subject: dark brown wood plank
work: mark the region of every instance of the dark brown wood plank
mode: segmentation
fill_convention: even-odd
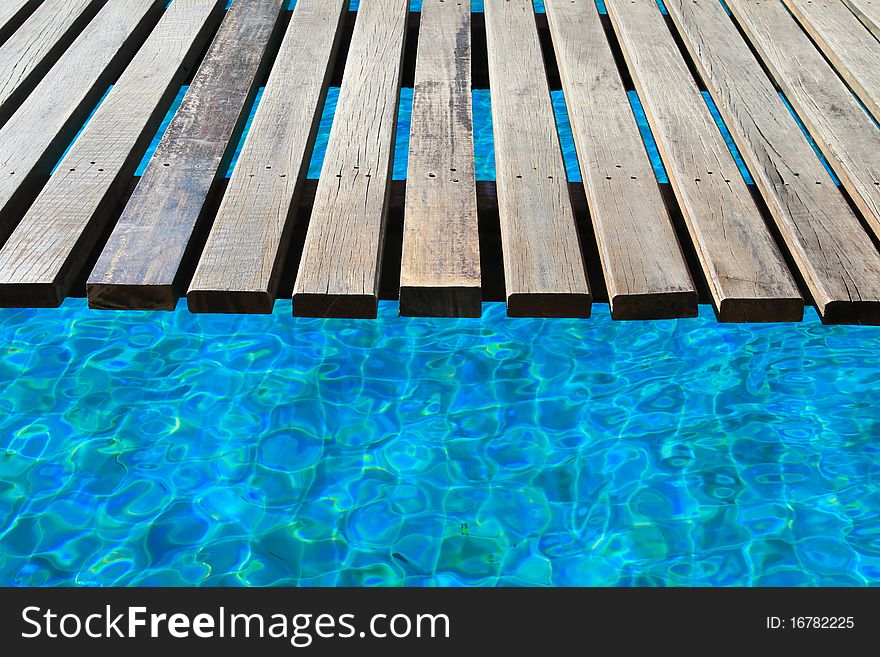
[[[481,282],[474,153],[471,83],[471,14],[469,4],[431,0],[423,0],[412,109],[400,290],[400,315],[425,316],[478,317],[481,313]]]
[[[0,130],[0,244],[6,239],[20,216],[20,200],[30,194],[28,187],[34,177],[47,175],[88,114],[104,93],[112,76],[122,68],[153,26],[153,21],[162,13],[164,0],[116,0],[105,6]]]
[[[222,17],[225,0],[174,0],[146,42],[123,73],[8,240],[0,251],[0,305],[34,307],[59,305],[93,249],[121,195],[128,186],[135,169],[186,75]]]
[[[803,315],[803,300],[779,250],[697,86],[654,0],[607,0],[606,5],[678,201],[707,282],[719,320],[735,322],[800,321]]]
[[[408,9],[408,0],[361,0],[336,111],[293,294],[294,315],[329,317],[375,317],[377,313],[380,263],[384,240],[400,82]]]
[[[347,0],[298,0],[254,120],[219,210],[187,294],[188,306],[192,312],[231,312],[270,313],[273,308],[279,278],[289,242],[292,225],[290,217],[297,207],[296,198],[307,172],[310,155],[340,36],[343,12],[348,6]]]
[[[531,0],[486,0],[485,14],[496,161],[496,173],[508,314],[515,316],[588,317],[592,301],[567,184],[566,174]]]
[[[180,292],[179,272],[191,245],[191,240],[199,222],[204,220],[205,202],[225,174],[237,135],[254,94],[258,71],[264,59],[270,39],[286,0],[237,0],[230,9],[159,146],[88,279],[87,292],[90,307],[108,309],[174,309]]]

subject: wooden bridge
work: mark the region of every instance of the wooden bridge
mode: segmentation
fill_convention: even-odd
[[[880,323],[880,0],[665,0],[604,0],[607,15],[593,0],[544,0],[545,13],[536,14],[532,0],[485,0],[482,13],[465,0],[425,0],[412,12],[408,0],[361,0],[356,12],[337,0],[264,0],[159,0],[0,0],[0,307],[58,306],[67,296],[84,296],[97,309],[173,309],[184,295],[192,312],[267,313],[278,298],[292,296],[295,315],[374,318],[379,298],[399,298],[401,315],[478,316],[484,300],[505,300],[512,316],[588,317],[592,301],[608,301],[617,320],[695,316],[698,302],[712,302],[720,321],[799,321],[810,303],[827,323]],[[497,180],[475,180],[472,89],[490,91]],[[407,180],[391,180],[400,88],[414,88]],[[583,182],[568,181],[551,100],[555,88],[564,93]],[[327,89],[341,87],[319,181],[306,179]],[[636,90],[670,181],[659,185],[627,96]],[[183,83],[189,89],[142,177],[135,170]],[[747,185],[702,92],[713,100],[755,184]],[[258,90],[263,95],[229,181],[224,177]]]

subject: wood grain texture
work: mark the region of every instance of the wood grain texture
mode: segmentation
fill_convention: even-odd
[[[859,19],[868,30],[872,32],[877,39],[880,39],[880,0],[843,0],[848,7]]]
[[[862,26],[858,18],[839,0],[784,0],[785,4],[829,60],[840,75],[876,119],[880,120],[880,42]]]
[[[16,207],[32,177],[48,175],[57,159],[106,90],[111,78],[129,59],[164,8],[163,0],[116,0],[107,4],[85,29],[8,121],[0,130],[0,244],[5,240],[20,215]]]
[[[780,1],[732,0],[727,4],[751,44],[801,120],[876,236],[880,237],[880,131],[843,82],[802,30]]]
[[[612,317],[616,319],[652,319],[696,316],[697,296],[667,209],[661,195],[620,75],[594,3],[565,0],[544,0],[583,179],[609,296]]]
[[[31,12],[40,4],[41,0],[3,0],[0,3],[0,42],[4,41],[10,37],[26,17]]]
[[[377,313],[380,262],[384,241],[400,82],[408,9],[408,0],[362,0],[359,7],[334,119],[293,294],[294,315],[328,317],[375,317]]]
[[[654,0],[609,0],[606,5],[678,201],[711,293],[719,321],[800,321],[803,314],[803,302],[793,279],[675,43]]]
[[[256,78],[285,0],[238,0],[231,7],[140,182],[86,283],[90,307],[109,309],[174,309],[180,292],[179,271],[189,251],[194,232],[204,217],[205,204],[224,175],[256,88]]]
[[[0,48],[0,125],[7,120],[13,111],[32,90],[40,79],[85,26],[95,15],[102,4],[102,0],[45,0],[11,37]]]
[[[481,313],[481,280],[475,173],[471,84],[471,28],[469,3],[444,2],[440,0],[423,0],[412,108],[400,291],[400,314],[412,316],[478,317]]]
[[[782,236],[824,320],[855,323],[877,323],[880,319],[880,255],[847,202],[837,188],[773,86],[717,0],[667,0],[666,6],[685,45],[707,86],[764,198]]]
[[[485,7],[488,58],[496,160],[496,172],[508,315],[515,316],[588,317],[591,309],[591,296],[567,184],[566,175],[531,0],[487,0]]]
[[[222,15],[225,0],[175,0],[94,115],[0,252],[0,305],[36,307],[60,305],[73,280],[92,251],[122,193],[194,60],[199,55]]]
[[[212,228],[187,295],[189,309],[194,312],[227,312],[268,313],[272,311],[281,269],[288,246],[300,183],[306,176],[310,155],[339,40],[343,12],[347,5],[346,0],[298,0],[247,138]]]

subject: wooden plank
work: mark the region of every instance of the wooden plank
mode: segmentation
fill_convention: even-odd
[[[253,0],[234,2],[228,13],[140,182],[86,283],[90,307],[108,309],[174,309],[179,295],[181,265],[188,256],[194,232],[204,220],[205,204],[223,178],[255,92],[257,75],[285,0]]]
[[[843,0],[852,12],[856,15],[866,28],[870,30],[878,40],[880,37],[880,0]]]
[[[30,195],[29,184],[35,176],[46,176],[91,110],[106,91],[109,80],[128,60],[163,9],[164,0],[117,0],[105,6],[0,130],[0,244],[6,238],[20,215],[18,206],[21,199]]]
[[[101,105],[0,252],[0,305],[32,307],[57,306],[64,299],[74,279],[91,253],[120,197],[130,183],[130,178],[193,62],[199,55],[223,14],[225,0],[175,0]]]
[[[23,24],[0,48],[0,123],[5,122],[20,103],[33,89],[37,83],[97,12],[102,4],[101,0],[45,0]]]
[[[496,159],[496,173],[508,314],[512,316],[590,316],[591,297],[572,207],[531,0],[487,0],[484,6]]]
[[[379,276],[387,213],[387,201],[392,163],[401,71],[408,14],[408,0],[361,0],[335,115],[293,294],[294,315],[329,317],[375,317],[377,313]]]
[[[720,321],[799,321],[803,314],[803,301],[779,251],[676,45],[654,0],[609,0],[606,5],[691,236]]]
[[[311,147],[320,119],[320,111],[329,81],[338,43],[346,0],[298,0],[249,133],[210,233],[187,295],[189,309],[194,312],[271,312],[292,226],[291,216],[297,208],[296,197],[307,172]]]
[[[3,0],[0,4],[0,43],[9,38],[31,12],[40,4],[41,0]]]
[[[624,87],[594,3],[572,3],[568,0],[544,0],[585,188],[609,296],[612,317],[616,319],[651,319],[695,316],[697,312],[697,295],[667,210],[660,192]]]
[[[880,119],[880,42],[864,28],[857,17],[839,0],[784,0],[786,5],[839,73],[876,119]]]
[[[877,324],[880,319],[880,255],[797,124],[720,4],[715,0],[666,0],[667,9],[760,190],[787,246],[810,291],[819,312],[825,321]]]
[[[468,3],[444,2],[440,0],[424,0],[422,7],[412,109],[400,290],[400,315],[478,317],[481,313],[481,281],[474,152],[471,82],[471,15]]]
[[[880,237],[880,131],[843,82],[802,30],[781,2],[764,2],[753,0],[730,0],[728,6],[751,44],[801,120],[876,236]]]

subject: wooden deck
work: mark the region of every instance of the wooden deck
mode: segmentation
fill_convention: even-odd
[[[0,307],[58,306],[67,297],[87,296],[92,309],[174,309],[184,296],[191,312],[269,313],[278,299],[291,299],[294,315],[372,318],[381,299],[399,300],[402,316],[477,317],[484,301],[505,301],[510,316],[589,317],[592,303],[609,303],[615,320],[693,317],[699,303],[712,303],[720,322],[799,321],[810,304],[827,323],[880,324],[880,2],[872,0],[665,0],[666,14],[654,0],[606,0],[600,7],[592,0],[545,0],[546,13],[536,13],[532,0],[486,0],[478,13],[464,0],[423,0],[421,11],[410,11],[408,0],[361,0],[356,10],[339,0],[255,0],[131,0],[7,0],[0,4]],[[495,177],[475,162],[477,126],[487,126],[488,113],[473,104],[475,90],[490,96]],[[309,177],[329,90],[337,101],[319,175]],[[142,175],[136,170],[183,84],[187,91]],[[400,98],[412,95],[407,151],[398,150]],[[581,176],[570,180],[572,154],[564,150],[559,130],[570,130]],[[648,151],[655,144],[669,182],[661,182]],[[647,126],[637,123],[635,98],[644,110]],[[406,180],[392,174],[406,161]]]

